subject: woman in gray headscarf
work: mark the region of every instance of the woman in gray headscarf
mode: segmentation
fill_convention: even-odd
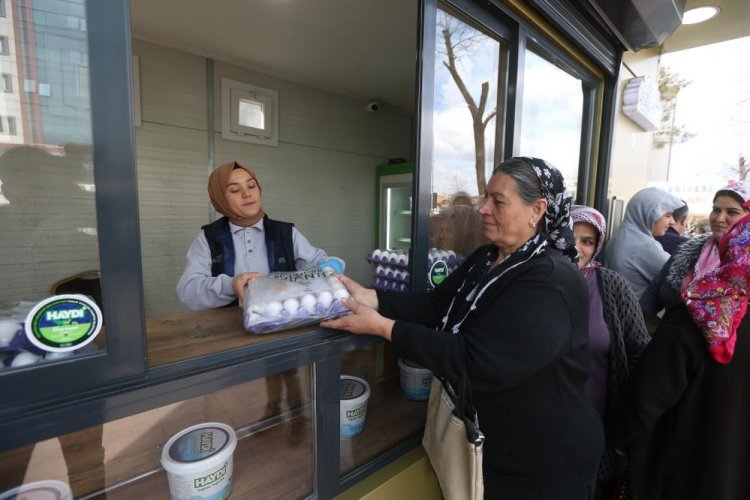
[[[611,269],[621,274],[631,285],[637,297],[641,296],[647,288],[650,282],[659,272],[670,256],[653,237],[663,235],[674,221],[672,211],[684,205],[679,198],[663,190],[656,188],[646,188],[637,192],[628,203],[623,222],[608,244],[605,253],[605,264]]]

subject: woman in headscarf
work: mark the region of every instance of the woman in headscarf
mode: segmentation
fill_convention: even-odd
[[[659,188],[646,188],[637,192],[628,202],[623,222],[606,247],[604,263],[613,270],[621,274],[630,284],[638,299],[643,294],[650,282],[659,272],[670,256],[654,237],[664,235],[674,221],[672,211],[683,206],[683,202],[675,196]]]
[[[589,376],[586,386],[586,394],[600,414],[606,429],[621,393],[642,351],[650,340],[637,299],[631,287],[621,275],[601,265],[596,259],[604,244],[606,225],[603,215],[596,209],[575,204],[571,211],[576,247],[578,251],[578,266],[582,271],[588,287],[589,305],[589,347],[590,357]],[[597,498],[611,498],[611,492],[617,480],[623,477],[626,463],[610,449],[605,451],[599,468]]]
[[[718,245],[720,240],[726,233],[732,224],[750,212],[750,185],[741,181],[727,185],[715,193],[709,220],[711,232],[694,238],[683,244],[652,281],[644,294],[640,297],[640,304],[644,313],[650,323],[658,321],[656,314],[679,303],[681,294],[694,279],[716,268],[719,263]]]
[[[462,369],[466,365],[480,427],[486,438],[483,455],[485,498],[574,500],[591,498],[603,445],[602,422],[584,392],[588,363],[588,302],[586,285],[575,263],[577,257],[570,225],[570,198],[566,197],[561,172],[539,158],[516,157],[496,166],[486,188],[485,198],[478,209],[489,244],[477,248],[462,265],[431,292],[406,294],[366,289],[345,277],[340,278],[354,298],[345,302],[353,314],[321,323],[325,326],[381,336],[390,341],[404,357],[428,368],[456,388]]]
[[[338,272],[343,272],[343,260],[334,257],[330,257],[322,250],[312,246],[302,233],[291,223],[270,219],[263,211],[261,186],[254,172],[249,168],[236,162],[230,162],[215,168],[209,177],[208,188],[209,198],[215,210],[223,216],[210,224],[203,226],[188,250],[186,268],[176,287],[181,302],[191,309],[202,310],[226,306],[241,299],[248,280],[273,271],[292,271],[329,266]]]
[[[343,273],[344,261],[336,257],[330,257],[322,250],[312,246],[302,233],[291,223],[270,219],[263,211],[261,185],[252,169],[233,161],[215,168],[208,178],[208,191],[210,200],[215,210],[223,216],[202,228],[188,249],[186,269],[175,288],[181,302],[191,309],[203,310],[243,303],[243,294],[250,279],[275,271],[292,271],[328,267]],[[296,367],[284,372],[267,377],[266,384],[268,401],[263,419],[280,414],[282,399],[282,385],[286,385],[287,402],[290,409],[298,407],[302,401]],[[293,444],[300,440],[305,427],[301,418],[294,418],[289,439]]]
[[[695,279],[682,292],[682,303],[669,310],[651,342],[643,352],[617,414],[611,443],[627,454],[631,470],[631,489],[635,498],[667,500],[745,500],[750,490],[750,427],[750,320],[746,314],[750,281],[750,215],[744,215],[718,242],[719,265]]]

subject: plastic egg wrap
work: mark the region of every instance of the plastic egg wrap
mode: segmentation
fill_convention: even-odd
[[[341,282],[329,273],[316,269],[306,271],[284,272],[275,272],[249,281],[244,297],[243,323],[246,330],[253,333],[268,333],[319,322],[325,319],[351,313],[340,301],[344,298],[349,297],[349,293]]]

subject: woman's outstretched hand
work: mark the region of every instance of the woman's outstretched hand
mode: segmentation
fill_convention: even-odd
[[[336,277],[345,285],[351,296],[342,300],[342,304],[353,312],[351,314],[333,319],[324,321],[319,324],[324,327],[345,330],[357,334],[367,334],[378,335],[390,341],[394,321],[384,317],[377,312],[378,301],[376,291],[363,287],[354,281],[342,275]]]
[[[243,273],[234,277],[232,281],[232,287],[234,291],[238,298],[238,302],[240,307],[244,307],[244,295],[247,284],[251,279],[262,276],[262,273],[256,272],[251,272],[247,273]]]
[[[378,300],[376,290],[364,287],[355,281],[344,275],[337,274],[336,277],[346,288],[355,301],[363,305],[376,310],[378,309]]]

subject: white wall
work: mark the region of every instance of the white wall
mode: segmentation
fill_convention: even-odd
[[[411,116],[384,110],[374,113],[364,112],[364,102],[215,60],[213,69],[214,103],[214,166],[234,159],[254,169],[263,187],[265,211],[273,218],[294,222],[313,244],[347,260],[347,275],[367,283],[373,270],[363,257],[374,248],[375,194],[375,166],[395,157],[410,158]],[[188,246],[203,225],[212,220],[206,188],[209,164],[206,68],[207,60],[203,57],[136,39],[133,43],[133,52],[140,57],[141,110],[143,125],[136,130],[140,215],[146,309],[149,316],[168,314],[184,310],[176,298],[174,287],[183,269]],[[224,140],[221,136],[221,80],[222,76],[276,90],[279,94],[279,146],[275,147]]]

